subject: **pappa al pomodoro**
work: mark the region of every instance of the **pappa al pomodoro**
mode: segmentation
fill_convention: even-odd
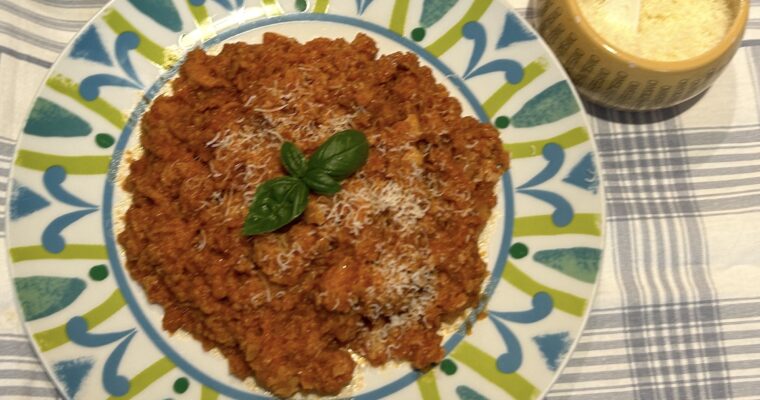
[[[215,56],[196,49],[188,54],[169,93],[156,99],[141,119],[141,156],[130,164],[124,188],[132,197],[119,238],[131,277],[141,285],[150,301],[164,307],[164,330],[189,332],[208,349],[217,348],[228,360],[231,373],[242,379],[250,376],[276,396],[285,397],[298,393],[336,394],[351,381],[356,364],[351,354],[359,355],[376,367],[390,361],[409,361],[414,368],[426,369],[443,358],[441,327],[478,303],[487,270],[478,248],[478,239],[497,201],[493,189],[509,165],[496,129],[463,114],[461,106],[412,53],[379,54],[374,40],[360,33],[351,41],[320,38],[304,43],[268,32],[260,44],[231,43]],[[287,175],[280,154],[283,143],[291,142],[308,157],[338,131],[362,131],[370,148],[364,165],[340,183],[340,190],[331,196],[310,192],[304,213],[276,231],[249,236],[241,233],[257,189],[265,182]]]

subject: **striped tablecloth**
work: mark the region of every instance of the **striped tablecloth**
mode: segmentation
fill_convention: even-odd
[[[649,113],[627,113],[611,111],[588,105],[605,177],[608,214],[606,223],[607,245],[599,292],[590,320],[578,347],[548,398],[553,399],[760,399],[760,0],[754,0],[747,35],[736,57],[711,90],[694,103],[673,109]],[[69,40],[106,1],[100,0],[0,0],[0,185],[3,204],[16,139],[31,101],[48,69]],[[16,314],[2,248],[0,270],[0,398],[56,398],[60,396],[33,354]],[[531,0],[511,0],[520,12],[532,18]],[[0,223],[0,236],[4,237],[4,216]]]

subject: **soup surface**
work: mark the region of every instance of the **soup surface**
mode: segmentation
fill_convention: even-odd
[[[351,42],[319,38],[304,44],[270,32],[260,44],[230,43],[215,57],[197,49],[189,54],[171,88],[173,93],[157,98],[141,121],[141,157],[132,162],[124,187],[133,197],[119,241],[125,251],[129,273],[143,287],[150,301],[164,307],[164,329],[188,331],[208,349],[216,348],[228,358],[231,372],[239,378],[251,377],[279,397],[302,393],[336,394],[351,381],[356,364],[352,353],[377,366],[392,360],[410,362],[415,368],[424,369],[443,359],[441,327],[478,303],[487,271],[478,249],[478,239],[496,202],[494,188],[509,164],[495,128],[463,115],[460,105],[412,53],[397,53],[379,56],[374,40],[360,34]],[[308,155],[334,133],[347,129],[363,131],[370,144],[369,160],[358,172],[342,182],[342,190],[333,196],[311,194],[305,213],[292,223],[272,233],[247,237],[240,233],[252,198],[261,182],[286,174],[279,157],[282,143],[290,140]]]

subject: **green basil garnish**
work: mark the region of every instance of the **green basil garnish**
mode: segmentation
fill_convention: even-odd
[[[263,183],[257,189],[249,209],[248,215],[243,226],[243,234],[248,235],[253,235],[275,231],[281,227],[286,225],[302,214],[307,204],[309,191],[305,184],[298,178],[286,176],[276,178]]]
[[[316,150],[309,160],[308,165],[308,170],[318,170],[323,172],[338,180],[343,180],[352,174],[366,163],[369,151],[369,144],[364,134],[355,130],[348,130],[337,133],[331,137]]]
[[[306,158],[293,142],[286,142],[282,145],[280,154],[281,156],[281,161],[288,173],[292,176],[301,178],[307,173],[307,162]]]
[[[309,169],[303,177],[303,182],[313,191],[319,194],[326,195],[332,195],[340,191],[341,187],[340,183],[325,172],[321,170]]]
[[[250,206],[243,228],[243,235],[253,235],[272,232],[290,223],[303,213],[308,202],[309,188],[317,194],[332,195],[341,190],[340,181],[354,173],[367,162],[369,151],[369,144],[364,134],[354,130],[346,130],[333,135],[319,147],[308,161],[294,143],[286,142],[282,145],[280,153],[281,161],[286,170],[291,176],[278,177],[263,183],[258,187]]]

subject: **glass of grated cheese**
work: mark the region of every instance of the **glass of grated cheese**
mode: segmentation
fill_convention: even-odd
[[[564,66],[580,93],[593,102],[606,106],[626,110],[649,110],[670,107],[691,99],[705,91],[720,74],[738,49],[747,23],[750,0],[539,0],[538,29]]]

